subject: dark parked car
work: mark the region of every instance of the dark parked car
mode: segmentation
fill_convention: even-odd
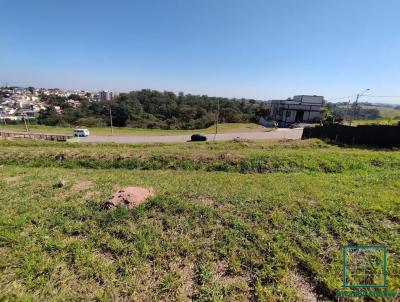
[[[207,137],[203,135],[199,134],[193,134],[191,137],[191,141],[206,141],[207,139]]]

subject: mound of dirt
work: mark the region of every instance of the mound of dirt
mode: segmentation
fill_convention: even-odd
[[[110,209],[121,205],[130,208],[132,208],[144,202],[149,197],[153,196],[153,190],[140,187],[128,187],[120,189],[116,192],[104,203],[103,208],[106,209]]]

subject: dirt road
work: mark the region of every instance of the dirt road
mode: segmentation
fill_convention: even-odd
[[[173,136],[91,136],[83,138],[80,138],[82,142],[104,142],[127,143],[160,143],[181,142],[185,142],[190,140],[190,135],[177,135]],[[280,128],[275,131],[265,132],[255,132],[235,133],[231,133],[217,134],[215,138],[216,141],[228,141],[237,138],[256,140],[287,139],[300,139],[302,135],[303,129],[292,129]],[[214,138],[214,134],[206,134],[207,140],[211,142]],[[193,133],[197,133],[194,130]]]

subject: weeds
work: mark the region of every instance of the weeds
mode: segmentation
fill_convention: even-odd
[[[309,144],[288,142],[285,147],[248,142],[249,146],[239,146],[235,143],[200,147],[196,155],[177,151],[175,146],[165,147],[170,153],[159,154],[156,147],[150,151],[134,146],[136,157],[117,156],[113,162],[105,155],[111,146],[85,146],[83,150],[55,161],[50,157],[52,144],[20,146],[27,143],[1,143],[3,151],[0,184],[0,300],[11,301],[67,301],[86,300],[109,301],[185,301],[190,299],[200,301],[296,301],[302,298],[301,291],[290,285],[290,277],[297,272],[320,299],[331,300],[335,291],[341,288],[341,244],[382,244],[388,247],[390,258],[388,276],[389,290],[400,290],[400,283],[395,273],[399,270],[400,173],[398,168],[399,152],[350,149],[339,149],[317,141]],[[154,188],[156,195],[134,209],[119,207],[106,211],[100,208],[104,201],[115,189],[132,185]],[[230,147],[232,155],[221,157],[221,148]],[[53,188],[53,184],[61,178],[65,186]],[[76,188],[77,184],[86,182],[92,185]]]

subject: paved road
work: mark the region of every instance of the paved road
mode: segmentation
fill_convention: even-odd
[[[173,136],[91,136],[83,138],[80,138],[82,142],[104,142],[127,143],[158,143],[181,142],[185,142],[190,140],[190,135],[177,135]],[[258,140],[285,139],[300,139],[302,135],[303,129],[288,129],[280,128],[275,131],[267,132],[255,132],[235,133],[231,133],[217,134],[215,140],[220,141],[227,141],[232,140],[239,137],[243,139]],[[206,136],[208,141],[212,141],[215,135],[211,134],[208,134],[204,136]],[[197,133],[194,130],[193,133]]]

